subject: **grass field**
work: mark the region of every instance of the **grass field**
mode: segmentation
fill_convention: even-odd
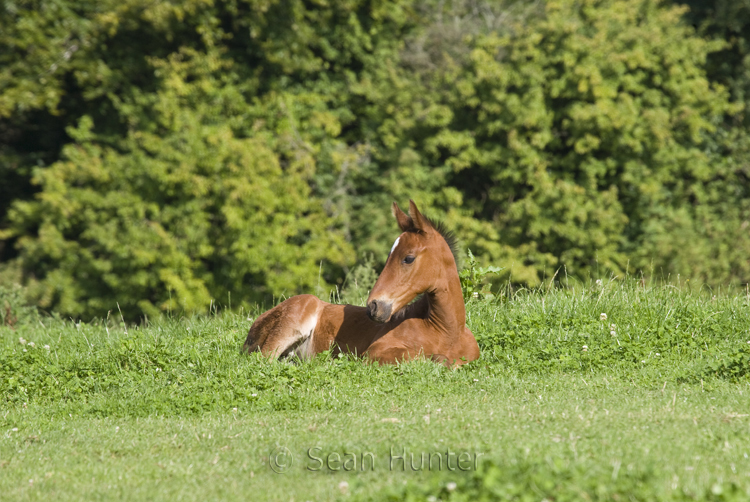
[[[238,353],[255,312],[161,319],[142,326],[127,326],[111,318],[86,325],[22,312],[13,327],[0,327],[0,500],[284,500],[750,500],[750,304],[747,292],[719,293],[626,281],[583,287],[522,292],[495,301],[473,300],[468,304],[469,324],[483,348],[480,360],[455,371],[421,360],[395,367],[367,366],[357,359],[322,356],[309,363],[276,362]]]

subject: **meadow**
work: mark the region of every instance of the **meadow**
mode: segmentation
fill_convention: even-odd
[[[238,351],[258,310],[250,312],[213,309],[211,315],[188,317],[172,314],[137,325],[123,323],[116,312],[88,324],[17,309],[0,329],[0,500],[429,500],[748,500],[750,496],[750,296],[746,290],[718,291],[629,279],[533,290],[507,291],[493,298],[470,299],[467,305],[468,323],[480,343],[482,358],[455,371],[423,360],[395,366],[368,365],[355,358],[322,355],[310,362],[265,360],[257,354],[243,355]]]

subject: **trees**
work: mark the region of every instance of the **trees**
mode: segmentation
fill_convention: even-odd
[[[717,38],[726,42],[722,48],[709,56],[708,65],[708,73],[710,78],[727,86],[737,101],[746,103],[750,89],[750,0],[674,0],[674,4],[684,4],[689,9],[685,14],[686,19],[699,30],[699,33],[711,38]]]
[[[683,19],[686,10],[651,0],[445,1],[429,0],[335,0],[324,5],[305,1],[254,0],[166,2],[37,0],[4,2],[0,18],[0,272],[16,271],[36,304],[71,316],[101,316],[118,305],[130,319],[171,309],[203,310],[212,299],[255,302],[339,283],[359,252],[383,260],[394,236],[386,206],[412,197],[453,228],[481,262],[506,266],[514,282],[535,286],[565,266],[567,274],[584,278],[611,272],[680,273],[712,284],[750,281],[748,138],[743,124],[740,76],[716,73],[716,57],[735,46],[699,36]]]
[[[341,263],[348,259],[349,248],[338,232],[328,232],[333,223],[324,213],[319,201],[309,198],[312,163],[307,152],[300,152],[299,161],[282,166],[282,158],[261,137],[240,137],[230,125],[253,114],[231,85],[222,86],[212,81],[212,62],[205,55],[188,54],[165,61],[154,61],[155,68],[168,75],[149,101],[155,131],[135,124],[124,138],[103,142],[94,131],[95,125],[89,115],[82,118],[78,127],[67,130],[73,141],[63,149],[62,160],[36,172],[33,181],[41,187],[37,200],[17,203],[9,216],[20,239],[21,262],[29,279],[30,292],[40,305],[78,316],[89,316],[108,311],[118,304],[130,318],[141,314],[154,315],[163,310],[205,310],[212,299],[234,293],[242,302],[260,301],[270,295],[314,287],[319,278],[318,262]]]
[[[723,43],[703,40],[681,21],[683,8],[665,8],[655,1],[588,0],[580,1],[546,1],[544,16],[531,18],[501,34],[492,33],[475,38],[467,65],[444,70],[436,87],[444,90],[445,121],[422,141],[421,154],[435,166],[450,166],[449,185],[458,189],[478,222],[489,223],[489,231],[470,238],[469,246],[494,262],[514,262],[513,273],[517,281],[535,285],[564,265],[568,274],[581,276],[608,271],[618,274],[640,269],[696,275],[706,281],[749,280],[747,262],[739,253],[725,252],[731,241],[748,251],[750,242],[736,236],[747,219],[747,180],[737,186],[738,167],[723,155],[733,150],[721,125],[743,107],[730,102],[727,90],[708,81],[705,68],[707,55],[721,48]],[[743,133],[736,131],[734,138],[742,141]]]
[[[142,2],[59,2],[6,3],[1,45],[10,49],[0,82],[3,125],[22,141],[3,141],[3,177],[30,178],[34,188],[19,194],[7,212],[1,236],[16,249],[16,259],[33,300],[43,307],[76,316],[104,315],[119,305],[130,319],[172,308],[205,311],[211,299],[234,293],[238,301],[251,302],[308,289],[341,276],[341,267],[351,262],[351,246],[345,242],[340,216],[325,210],[325,192],[311,193],[317,181],[346,161],[346,144],[337,139],[343,124],[352,120],[342,88],[353,73],[394,43],[392,34],[405,22],[397,1],[372,6],[368,2],[343,0],[325,10],[299,2]],[[57,140],[42,148],[33,133],[47,122],[42,134]],[[14,158],[23,168],[12,174]]]

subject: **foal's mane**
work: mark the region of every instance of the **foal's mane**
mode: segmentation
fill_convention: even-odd
[[[421,215],[443,238],[447,244],[454,258],[457,268],[459,265],[458,239],[455,234],[455,233],[447,228],[442,221],[437,220],[433,220],[423,214]],[[418,232],[420,231],[415,229],[406,231],[410,232]]]
[[[443,238],[446,242],[454,258],[457,268],[459,264],[458,239],[453,231],[448,229],[442,221],[432,220],[426,218],[433,227]]]

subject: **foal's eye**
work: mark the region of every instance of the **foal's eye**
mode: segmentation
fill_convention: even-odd
[[[415,256],[409,255],[404,258],[403,263],[408,264],[410,264],[414,262],[415,258]]]

